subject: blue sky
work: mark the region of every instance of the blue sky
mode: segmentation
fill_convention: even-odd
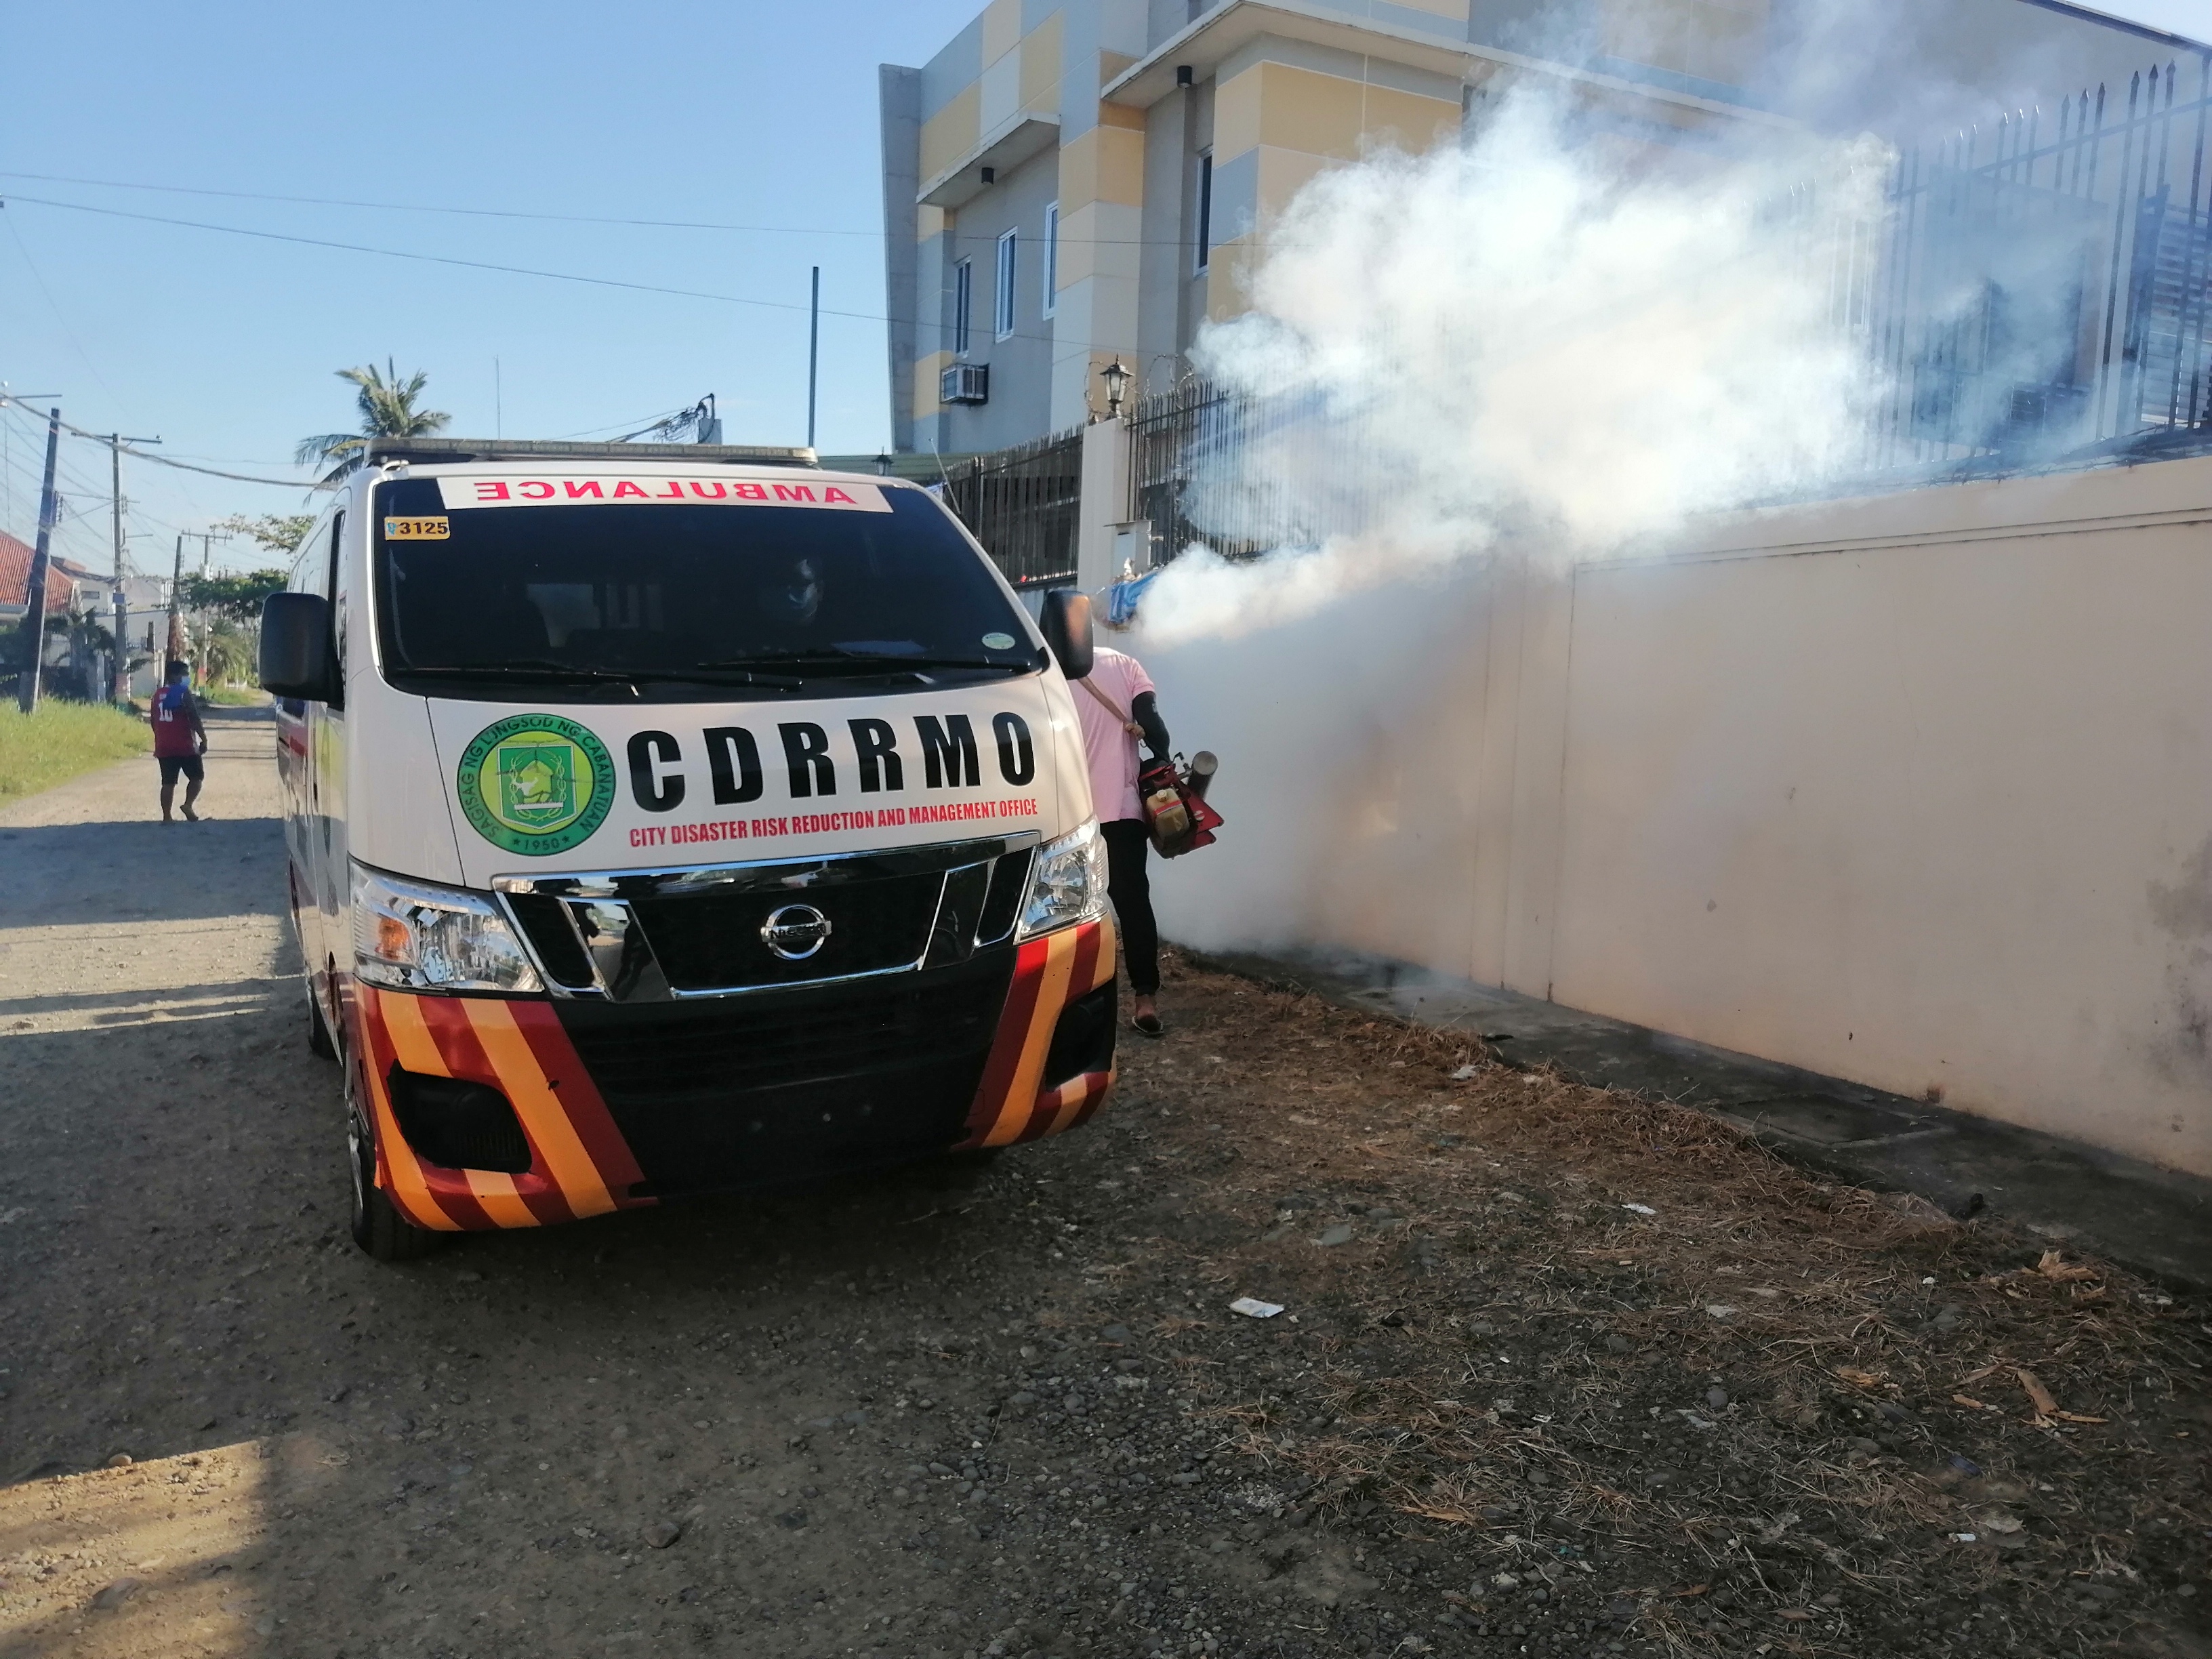
[[[353,426],[350,391],[332,371],[372,359],[428,371],[430,406],[453,412],[454,433],[612,436],[709,392],[718,394],[728,441],[804,441],[808,267],[823,271],[824,317],[819,441],[824,451],[875,453],[888,438],[876,73],[879,62],[921,63],[975,12],[981,0],[856,0],[586,6],[567,0],[477,0],[441,8],[319,8],[244,0],[204,5],[0,0],[8,112],[0,144],[0,380],[23,392],[60,392],[65,419],[88,428],[162,436],[166,453],[283,475],[298,437]],[[137,562],[167,568],[173,535],[234,511],[295,511],[301,495],[125,463]],[[599,288],[291,245],[38,205],[30,198],[781,302],[787,310]],[[22,173],[317,198],[783,228],[799,233],[670,230],[325,207],[52,182]],[[64,441],[72,512],[56,546],[99,570],[109,567],[106,449]],[[40,434],[16,410],[0,448],[0,528],[31,538]]]
[[[373,359],[428,371],[430,406],[451,411],[456,434],[610,437],[712,391],[731,441],[795,442],[804,438],[807,268],[824,268],[820,447],[872,453],[887,440],[875,66],[923,61],[980,7],[981,0],[743,0],[715,5],[665,0],[621,9],[559,0],[326,10],[251,0],[198,5],[0,0],[8,117],[0,135],[0,381],[21,392],[56,392],[76,425],[165,438],[165,453],[252,472],[285,466],[299,436],[353,425],[349,392],[332,371]],[[173,536],[236,511],[295,511],[301,495],[126,463],[135,560],[166,568]],[[787,309],[584,285],[278,242],[49,206],[37,199],[776,302]],[[57,550],[103,571],[109,565],[105,451],[65,441],[63,474],[70,504]],[[325,206],[180,193],[179,188],[536,213],[698,221],[772,230],[682,230]],[[0,416],[0,527],[28,539],[34,526],[38,431],[16,410]],[[2108,0],[2106,9],[2164,27],[2212,33],[2212,0]],[[125,189],[21,174],[171,187]]]

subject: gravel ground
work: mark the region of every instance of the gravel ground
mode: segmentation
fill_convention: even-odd
[[[0,1656],[975,1655],[2207,1654],[2212,1555],[2209,1310],[2036,1240],[1798,1176],[1702,1117],[1511,1071],[1437,1038],[1171,963],[1165,1042],[1127,1042],[1123,1092],[1093,1127],[966,1172],[935,1168],[769,1200],[715,1201],[461,1243],[416,1267],[377,1267],[347,1243],[336,1074],[308,1055],[276,903],[283,880],[264,722],[218,714],[205,827],[151,825],[150,762],[82,779],[0,817]],[[1285,1308],[1264,1320],[1230,1311],[1242,1295]]]

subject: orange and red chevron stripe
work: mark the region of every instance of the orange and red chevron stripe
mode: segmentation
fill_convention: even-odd
[[[1102,1106],[1115,1080],[1115,1072],[1086,1073],[1049,1089],[1043,1087],[1042,1070],[1057,1022],[1068,1004],[1114,978],[1116,936],[1110,921],[1100,920],[1027,941],[1020,948],[1004,1015],[969,1119],[966,1148],[1004,1146],[1055,1134],[1086,1121]]]
[[[534,1227],[653,1203],[630,1193],[643,1174],[549,1001],[428,996],[382,990],[355,982],[347,1005],[378,1148],[377,1182],[406,1218],[425,1228],[451,1231]],[[1084,1123],[1103,1106],[1116,1078],[1113,1071],[1086,1073],[1046,1089],[1042,1074],[1055,1026],[1068,1004],[1111,980],[1115,971],[1115,933],[1103,920],[1048,935],[1020,945],[1008,998],[968,1121],[967,1147],[994,1146],[1044,1138]],[[503,1093],[514,1109],[532,1151],[532,1169],[520,1174],[447,1169],[419,1159],[401,1133],[390,1101],[388,1079],[395,1065],[414,1073],[483,1084]]]
[[[548,1001],[421,996],[356,986],[360,1053],[367,1061],[366,1092],[375,1115],[379,1182],[404,1214],[420,1225],[441,1231],[529,1227],[653,1203],[629,1194],[643,1175]],[[512,1105],[532,1147],[532,1168],[522,1175],[448,1170],[418,1159],[397,1127],[386,1081],[395,1063],[410,1072],[484,1084],[501,1091]]]

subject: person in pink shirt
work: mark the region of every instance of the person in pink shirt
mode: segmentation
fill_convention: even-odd
[[[1159,979],[1157,926],[1150,898],[1146,862],[1151,845],[1138,787],[1139,739],[1155,763],[1170,757],[1170,736],[1158,714],[1154,684],[1140,663],[1127,654],[1099,646],[1090,676],[1079,683],[1075,701],[1086,750],[1093,804],[1109,855],[1109,894],[1116,915],[1133,1002],[1133,1027],[1147,1036],[1158,1037],[1164,1029],[1156,1008]]]

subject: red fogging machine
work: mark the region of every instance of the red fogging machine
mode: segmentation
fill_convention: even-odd
[[[1181,756],[1143,768],[1139,775],[1139,792],[1153,846],[1163,858],[1176,857],[1214,842],[1213,831],[1225,822],[1205,799],[1218,763],[1212,752],[1200,750],[1186,764]]]

